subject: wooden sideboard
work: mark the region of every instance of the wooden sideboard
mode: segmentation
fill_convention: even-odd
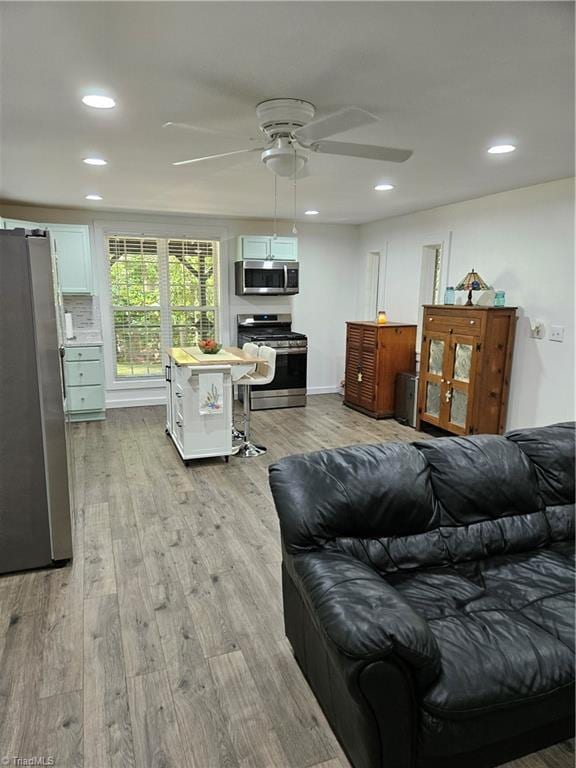
[[[386,418],[394,415],[395,384],[397,373],[415,370],[416,325],[389,322],[383,325],[372,321],[347,322],[346,362],[344,404],[375,418]]]
[[[425,305],[423,309],[423,329],[421,353],[417,429],[424,421],[456,435],[485,433],[500,434],[505,430],[505,424],[516,321],[516,307],[508,307]]]

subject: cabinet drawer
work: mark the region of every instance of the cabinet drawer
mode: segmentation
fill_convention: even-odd
[[[102,385],[97,385],[93,386],[67,387],[67,407],[70,412],[81,411],[96,411],[104,409],[104,390]]]
[[[456,333],[466,335],[480,335],[482,332],[482,317],[478,315],[470,317],[467,312],[466,316],[458,315],[455,316],[447,314],[445,315],[425,312],[424,317],[424,331],[432,332],[435,331],[445,333]]]
[[[82,347],[77,346],[73,347],[65,347],[65,361],[101,360],[101,346],[92,346]]]
[[[66,383],[68,387],[91,385],[102,385],[102,367],[100,361],[96,360],[95,361],[65,362]]]

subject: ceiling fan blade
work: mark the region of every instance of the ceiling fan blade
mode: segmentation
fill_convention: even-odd
[[[344,142],[322,141],[315,144],[311,147],[312,150],[321,153],[355,157],[380,161],[397,162],[403,162],[409,159],[414,152],[411,150]]]
[[[260,152],[264,150],[263,146],[255,148],[251,148],[216,154],[208,156],[194,158],[181,161],[173,162],[172,165],[177,166],[186,165],[198,162],[226,157],[246,153]]]
[[[372,123],[378,120],[375,116],[365,110],[355,107],[348,107],[312,121],[304,126],[295,130],[294,135],[301,141],[308,143],[317,141],[321,139]]]
[[[197,133],[217,135],[237,139],[241,139],[244,141],[257,141],[261,140],[261,137],[250,137],[214,128],[209,128],[181,122],[168,121],[161,126],[164,128],[172,128],[185,130]]]

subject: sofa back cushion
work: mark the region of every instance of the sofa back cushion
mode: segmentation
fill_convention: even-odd
[[[384,536],[416,534],[438,526],[438,514],[432,491],[429,468],[425,459],[417,449],[409,444],[363,445],[288,457],[270,467],[270,481],[280,520],[284,544],[289,552],[294,553],[322,548],[337,538],[372,539]]]
[[[541,511],[543,506],[533,465],[517,446],[501,436],[481,435],[465,437],[443,438],[418,442],[414,444],[424,456],[430,469],[431,481],[435,497],[441,508],[440,525],[461,526],[518,514],[529,514]]]
[[[522,430],[507,436],[477,436],[420,441],[414,444],[363,445],[287,458],[270,467],[270,481],[280,521],[284,546],[290,554],[323,548],[350,554],[382,571],[389,572],[450,564],[537,548],[569,536],[572,518],[565,506],[546,506],[546,502],[574,499],[573,479],[568,479],[570,465],[573,473],[574,430],[562,425],[542,430]]]
[[[546,506],[574,504],[575,498],[575,454],[576,444],[574,423],[562,423],[546,427],[511,431],[504,436],[520,448],[522,452],[531,462],[535,470],[540,493]]]

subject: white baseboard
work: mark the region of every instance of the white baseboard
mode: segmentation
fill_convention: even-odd
[[[164,393],[160,394],[138,396],[138,390],[135,390],[128,395],[124,391],[123,397],[109,398],[106,401],[106,409],[162,405],[166,405],[166,397]],[[340,387],[336,386],[327,386],[323,387],[307,387],[307,395],[315,395],[341,393]]]
[[[340,386],[327,386],[325,387],[307,387],[307,395],[331,394],[340,392]]]

